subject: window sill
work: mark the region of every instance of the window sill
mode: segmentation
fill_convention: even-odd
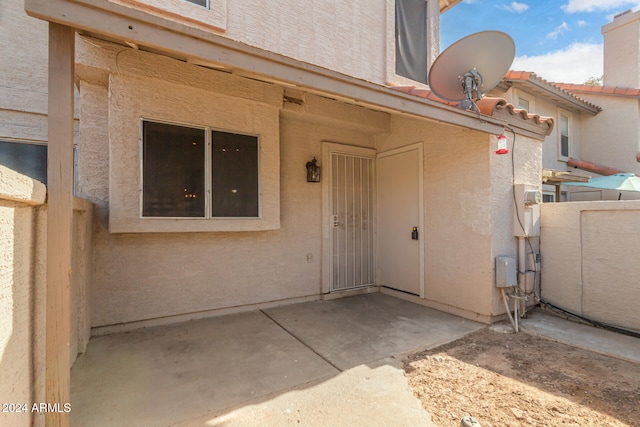
[[[140,218],[136,219],[116,218],[110,219],[109,224],[109,233],[157,233],[180,232],[236,232],[259,231],[273,230],[280,229],[280,222],[279,217],[270,219],[266,218],[246,219],[215,219],[193,218],[174,218],[170,219],[162,218]]]

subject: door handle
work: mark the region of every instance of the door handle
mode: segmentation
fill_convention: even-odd
[[[413,227],[412,229],[411,236],[412,240],[419,240],[419,236],[418,227]]]

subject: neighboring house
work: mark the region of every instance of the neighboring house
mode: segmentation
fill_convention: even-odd
[[[532,72],[518,71],[509,71],[499,85],[491,91],[490,95],[503,97],[516,106],[525,114],[530,111],[545,116],[554,118],[557,124],[552,132],[544,141],[542,152],[542,167],[547,171],[562,171],[571,173],[560,175],[561,179],[578,179],[582,174],[574,172],[567,164],[571,159],[582,158],[581,152],[584,135],[583,127],[585,123],[598,117],[601,111],[600,107],[577,96],[566,90],[561,89],[557,84],[548,82]],[[566,200],[566,192],[560,194],[562,181],[558,180],[556,186],[547,181],[543,187],[544,202],[556,201],[559,195],[561,200]]]
[[[604,39],[604,67],[603,86],[580,84],[550,83],[533,73],[510,71],[492,94],[505,97],[508,101],[528,111],[555,118],[558,125],[543,145],[543,167],[550,170],[570,172],[562,178],[569,180],[582,176],[594,177],[622,172],[640,174],[640,11],[632,13],[628,12],[616,16],[613,21],[602,28]],[[618,191],[562,186],[563,200],[598,200],[617,199],[620,195]],[[555,200],[552,187],[545,184],[545,201]],[[640,198],[636,193],[625,193],[624,199]]]
[[[542,165],[542,142],[553,129],[553,119],[522,114],[504,99],[485,99],[479,103],[483,116],[448,105],[431,97],[424,74],[439,52],[439,14],[459,1],[421,2],[416,0],[341,2],[230,0],[189,1],[167,0],[25,0],[28,14],[49,21],[49,138],[48,234],[48,250],[47,307],[58,309],[47,322],[49,380],[64,397],[64,342],[70,247],[67,232],[71,228],[68,202],[73,189],[73,111],[78,110],[75,192],[95,205],[90,316],[94,335],[254,308],[262,304],[281,304],[379,290],[487,324],[506,312],[493,281],[496,255],[517,255],[519,245],[514,235],[513,184],[540,185]],[[499,136],[506,133],[517,146],[513,157],[495,154]],[[306,166],[315,156],[321,169],[320,182],[307,182]],[[405,43],[413,37],[431,54],[416,56]]]

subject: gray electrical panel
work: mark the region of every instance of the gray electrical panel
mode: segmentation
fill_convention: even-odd
[[[517,286],[517,270],[516,261],[515,257],[509,256],[497,256],[495,265],[496,273],[496,287],[513,287]]]

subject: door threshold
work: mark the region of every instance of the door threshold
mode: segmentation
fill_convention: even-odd
[[[367,286],[353,289],[333,291],[331,293],[323,294],[321,298],[323,300],[333,300],[352,296],[368,294],[373,293],[380,292],[380,287],[376,285]]]

